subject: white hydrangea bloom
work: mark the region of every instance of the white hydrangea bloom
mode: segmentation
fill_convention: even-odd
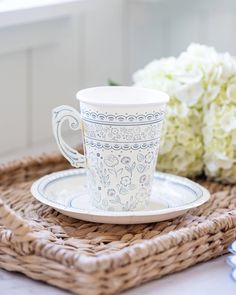
[[[202,72],[197,68],[190,67],[186,64],[179,60],[172,57],[152,62],[143,69],[134,74],[135,85],[138,86],[153,88],[167,92],[170,96],[170,100],[167,109],[167,115],[163,133],[163,140],[160,148],[158,160],[158,170],[165,171],[186,176],[194,176],[200,174],[203,166],[202,159],[203,155],[202,136],[201,132],[202,114],[200,110],[201,106],[200,102],[204,91],[202,83]]]
[[[218,89],[217,94],[212,97],[210,91],[207,91],[204,102],[204,123],[203,132],[205,155],[204,153],[205,173],[211,178],[226,182],[236,182],[236,90],[236,66],[234,58],[231,58],[231,62],[229,64],[225,62],[225,59],[229,60],[229,57],[224,55],[220,57],[222,59],[216,67],[218,72],[220,73],[217,78],[213,81],[213,85],[218,85]],[[209,88],[211,91],[211,85],[209,84]]]
[[[214,48],[196,44],[191,44],[186,51],[181,54],[178,58],[171,58],[163,59],[152,62],[143,69],[134,74],[134,81],[136,85],[158,89],[167,92],[170,96],[170,101],[167,110],[166,125],[165,123],[164,134],[165,139],[162,143],[158,163],[158,169],[187,176],[194,176],[202,172],[204,158],[204,165],[205,173],[211,178],[227,182],[236,182],[236,59],[231,56],[227,53],[223,54],[218,54]]]

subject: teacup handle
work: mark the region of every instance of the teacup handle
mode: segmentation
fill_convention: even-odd
[[[82,129],[81,118],[80,113],[70,106],[63,105],[53,109],[52,114],[52,121],[53,133],[59,148],[64,157],[69,161],[72,166],[78,168],[87,166],[86,165],[86,157],[78,152],[78,151],[68,145],[63,139],[61,133],[61,128],[63,123],[67,120],[69,121],[69,125],[72,130],[77,130]]]

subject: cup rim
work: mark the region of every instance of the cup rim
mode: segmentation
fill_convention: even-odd
[[[132,86],[97,86],[99,87],[94,87],[83,89],[77,92],[76,97],[80,102],[86,103],[94,105],[120,106],[132,106],[157,105],[166,104],[169,100],[169,95],[164,92],[148,88]]]

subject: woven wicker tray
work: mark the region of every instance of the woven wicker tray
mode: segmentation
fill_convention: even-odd
[[[33,181],[43,175],[70,167],[58,154],[54,154],[20,160],[0,167],[0,267],[10,271],[19,271],[34,279],[44,281],[48,283],[71,291],[77,294],[114,294],[142,283],[186,268],[199,262],[208,260],[227,252],[227,247],[236,237],[236,186],[219,184],[213,182],[201,181],[212,193],[211,200],[202,207],[190,211],[185,216],[169,221],[151,224],[122,226],[105,224],[95,224],[76,220],[62,215],[35,200],[30,193],[30,187]]]

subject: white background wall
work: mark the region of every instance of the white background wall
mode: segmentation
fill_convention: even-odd
[[[0,158],[7,155],[13,155],[18,151],[41,145],[52,141],[51,130],[51,109],[57,105],[64,104],[77,105],[74,99],[76,91],[87,86],[105,85],[110,78],[123,84],[130,84],[132,73],[153,59],[171,55],[177,55],[193,41],[213,45],[220,51],[228,51],[236,55],[235,29],[236,25],[236,0],[201,0],[197,1],[191,0],[85,0],[88,4],[86,9],[79,9],[79,5],[76,13],[69,13],[50,19],[50,15],[44,20],[31,21],[25,24],[21,17],[21,24],[0,27]]]
[[[236,0],[139,0],[127,0],[127,29],[128,31],[126,40],[128,57],[127,58],[126,80],[130,78],[133,72],[142,67],[153,59],[174,55],[178,55],[192,42],[197,42],[213,46],[219,51],[228,51],[236,56],[236,44],[235,40],[236,34]]]
[[[123,1],[111,0],[95,0],[89,1],[86,9],[80,9],[78,5],[78,13],[72,13],[64,16],[53,18],[48,17],[44,20],[23,24],[0,27],[0,157],[15,153],[22,150],[52,141],[51,122],[51,111],[53,107],[64,104],[76,105],[75,95],[78,90],[86,87],[106,84],[109,76],[122,82],[122,56],[123,52],[122,29],[121,21],[123,8]]]

